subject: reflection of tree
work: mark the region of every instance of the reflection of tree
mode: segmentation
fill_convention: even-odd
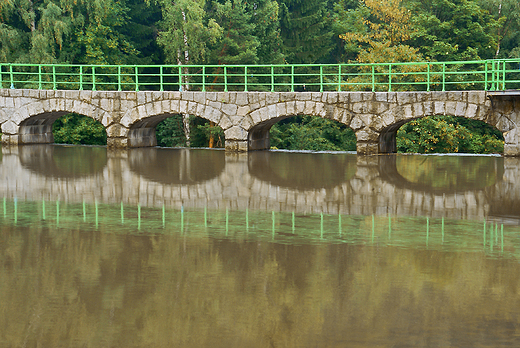
[[[415,184],[435,190],[450,191],[463,191],[478,190],[495,184],[502,179],[503,171],[503,159],[494,157],[440,156],[396,156],[396,165],[398,173],[409,182]],[[502,163],[502,165],[497,165],[497,161]]]

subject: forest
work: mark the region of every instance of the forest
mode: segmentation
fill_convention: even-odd
[[[0,5],[0,63],[137,64],[291,64],[359,62],[360,63],[467,60],[520,57],[520,2],[514,0],[261,0],[1,0]],[[398,150],[402,152],[502,152],[503,140],[501,133],[484,124],[448,116],[417,119],[401,127],[398,133]],[[355,137],[351,130],[332,121],[304,116],[297,116],[278,123],[271,130],[271,143],[274,148],[321,150],[355,150]],[[223,132],[208,122],[188,115],[177,115],[162,122],[156,129],[159,146],[223,146]],[[71,114],[61,118],[53,125],[56,142],[100,144],[106,143],[103,127],[87,118]]]

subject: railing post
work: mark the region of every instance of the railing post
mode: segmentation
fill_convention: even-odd
[[[291,92],[294,92],[294,65],[291,65]]]
[[[136,92],[139,91],[139,78],[138,71],[138,67],[136,64],[134,72],[135,74],[135,90]]]
[[[338,67],[338,92],[341,92],[341,72],[342,64],[339,64]]]
[[[391,92],[392,90],[392,66],[393,65],[389,64],[389,84],[388,91]]]
[[[372,86],[372,92],[375,92],[375,66],[372,62],[371,69]]]
[[[56,74],[55,65],[52,66],[53,78],[53,90],[56,90]]]
[[[430,65],[431,64],[427,63],[427,90],[429,93],[430,89]]]
[[[206,73],[205,72],[205,66],[203,66],[202,69],[202,91],[204,92],[206,91],[205,84]]]
[[[79,90],[83,90],[83,67],[84,66],[80,65],[79,78],[80,76],[80,83]]]
[[[95,66],[92,66],[92,80],[93,84],[92,89],[94,92],[96,89],[96,85],[95,70]]]
[[[245,85],[244,87],[244,91],[247,92],[248,90],[247,86],[248,82],[247,80],[248,76],[247,66],[244,66],[244,81]]]
[[[163,86],[163,67],[161,64],[160,69],[160,91],[164,91]]]
[[[484,90],[487,91],[488,89],[488,60],[486,60],[485,63],[484,72],[485,70],[484,84],[485,82]]]
[[[271,92],[274,92],[274,66],[271,66],[270,72],[271,74]]]
[[[446,65],[447,64],[443,63],[442,78],[442,90],[444,93],[445,89],[445,83],[446,73],[445,75],[446,71]]]
[[[507,89],[505,88],[506,84],[506,62],[504,59],[502,62],[503,66],[502,64],[503,69],[502,80],[503,81],[502,84],[502,90],[503,90]]]
[[[320,92],[323,92],[323,67],[324,66],[320,65]]]
[[[183,89],[182,84],[182,68],[180,64],[178,67],[178,75],[179,87],[179,91],[181,91],[181,93]]]
[[[16,88],[14,86],[14,82],[13,73],[12,64],[9,64],[10,76],[10,88],[12,89]]]
[[[41,90],[42,88],[42,67],[40,63],[38,66],[38,89]]]
[[[0,64],[0,88],[3,89],[3,64]]]
[[[121,91],[121,66],[118,66],[118,91]]]
[[[228,87],[227,84],[228,83],[227,76],[227,68],[228,67],[224,66],[224,91],[226,92],[228,91]]]

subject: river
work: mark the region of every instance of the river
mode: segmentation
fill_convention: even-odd
[[[2,148],[0,171],[0,347],[516,347],[520,345],[520,159],[495,156],[410,155],[360,156],[348,153],[307,153],[274,151],[228,154],[221,150],[156,148],[109,151],[103,147],[42,145]]]

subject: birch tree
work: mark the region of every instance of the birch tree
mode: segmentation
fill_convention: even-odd
[[[206,21],[204,8],[205,4],[205,0],[158,0],[162,8],[163,18],[161,25],[162,31],[159,33],[158,40],[159,45],[163,47],[166,57],[167,62],[185,66],[182,80],[179,81],[182,90],[189,90],[189,78],[187,65],[197,63],[203,61],[205,55],[208,42],[215,42],[217,38],[221,35],[221,29],[213,19]],[[190,128],[189,115],[183,115],[183,123],[188,147],[190,144]]]

